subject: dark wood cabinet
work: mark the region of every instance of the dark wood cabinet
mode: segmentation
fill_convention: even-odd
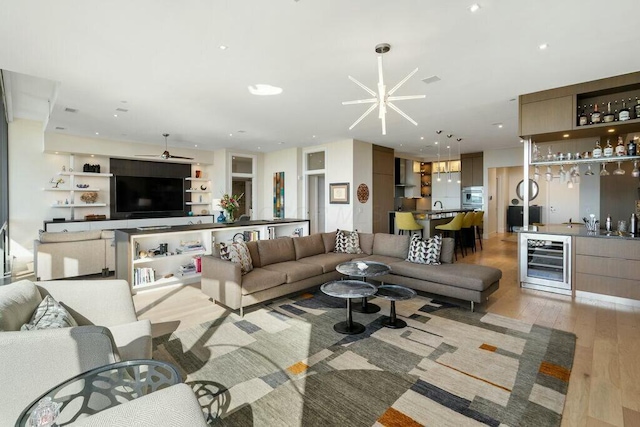
[[[388,212],[394,210],[394,150],[389,148],[376,145],[373,145],[372,156],[373,172],[372,187],[371,191],[372,195],[373,213],[373,232],[389,233],[388,222],[387,218]]]
[[[520,135],[529,135],[563,131],[572,128],[573,118],[573,96],[564,96],[561,97],[522,104],[520,108]]]
[[[523,226],[523,206],[509,206],[507,212],[507,231],[512,232],[514,227],[519,227]],[[536,223],[540,223],[542,215],[542,206],[529,206],[529,225]]]
[[[479,186],[483,186],[483,155],[482,151],[477,153],[469,153],[461,155],[461,187]]]

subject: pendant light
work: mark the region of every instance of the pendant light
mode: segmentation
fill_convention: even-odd
[[[448,181],[446,182],[450,183],[452,182],[451,169],[451,151],[450,142],[448,146],[447,144],[448,154]],[[450,139],[453,135],[451,134],[447,134],[447,138]]]
[[[462,138],[457,138],[458,146],[458,158],[461,164],[461,157],[460,144],[462,140]],[[457,183],[460,184],[461,182],[461,167],[460,167]]]
[[[435,144],[438,145],[438,151],[437,155],[438,159],[437,165],[438,165],[437,177],[437,181],[440,182],[441,180],[440,174],[441,166],[442,166],[440,160],[440,146],[438,141],[435,141]],[[443,130],[437,130],[435,134],[440,135],[442,131]]]

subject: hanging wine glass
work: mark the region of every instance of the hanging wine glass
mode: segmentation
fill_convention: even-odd
[[[631,174],[633,178],[634,177],[636,178],[640,177],[640,171],[638,168],[638,164],[637,160],[633,162],[634,167]]]
[[[564,169],[564,165],[561,165],[559,173],[560,182],[563,183],[565,183],[567,179],[567,175],[565,170]]]
[[[574,164],[573,169],[572,167],[571,179],[574,184],[579,184],[580,182],[580,170],[578,164]]]
[[[593,171],[591,169],[591,164],[588,165],[588,169],[585,173],[585,175],[590,176],[594,175]]]
[[[621,162],[619,161],[617,162],[618,168],[613,171],[613,175],[623,175],[627,172],[621,168]]]
[[[539,181],[540,175],[539,167],[537,166],[535,166],[534,171],[534,179],[536,182]]]
[[[600,172],[600,176],[608,176],[611,174],[607,171],[606,167],[606,164],[604,163],[602,163],[602,170]]]
[[[551,182],[553,178],[553,176],[552,171],[550,166],[548,166],[545,174],[545,178],[547,182]]]

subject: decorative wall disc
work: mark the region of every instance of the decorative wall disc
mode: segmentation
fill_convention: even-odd
[[[365,203],[368,201],[369,197],[369,189],[367,185],[363,183],[358,186],[357,191],[357,197],[359,202],[361,203]]]

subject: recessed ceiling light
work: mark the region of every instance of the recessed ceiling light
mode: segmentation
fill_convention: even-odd
[[[477,4],[473,4],[470,6],[469,7],[470,12],[474,13],[478,11],[480,9],[480,5],[476,3]]]
[[[200,166],[200,163],[197,163],[197,166]]]
[[[230,133],[229,136],[232,137],[233,135],[234,134]]]
[[[616,130],[614,129],[609,129],[608,132],[610,133],[612,133]]]
[[[420,137],[421,140],[424,140],[424,137]]]
[[[537,47],[541,50],[546,50],[548,48],[548,44],[546,43],[542,43],[544,44],[541,44]]]
[[[571,135],[567,134],[563,134],[564,139],[565,138],[567,138]]]
[[[56,151],[55,154],[59,154],[60,153]]]
[[[400,147],[403,147],[403,144],[401,142]]]
[[[115,117],[118,117],[118,115],[116,114],[112,115]]]
[[[252,95],[263,96],[268,96],[281,94],[283,90],[282,88],[266,84],[257,84],[253,86],[248,86],[248,90]]]
[[[435,141],[435,144],[437,145],[440,143],[437,141]]]
[[[316,138],[316,135],[312,135],[312,138]]]
[[[284,144],[284,142],[278,142],[278,145],[280,145]]]
[[[196,143],[195,145],[196,149],[198,146]]]
[[[220,44],[219,49],[224,50],[228,49],[228,46],[224,45],[221,45]]]
[[[261,148],[262,147],[258,146],[257,149],[260,150]]]
[[[99,132],[95,132],[96,135],[99,135]]]
[[[96,156],[92,154],[91,156],[92,158]]]

